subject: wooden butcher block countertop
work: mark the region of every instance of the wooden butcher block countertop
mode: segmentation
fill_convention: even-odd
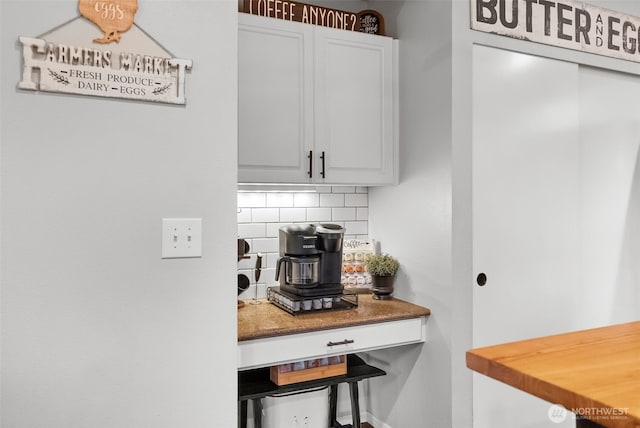
[[[422,317],[430,315],[430,309],[395,298],[388,300],[374,300],[370,294],[364,294],[359,296],[357,308],[304,314],[294,316],[263,299],[259,305],[252,305],[249,299],[244,306],[238,309],[238,341],[242,341],[322,330]]]
[[[555,404],[558,404],[605,427],[614,428],[640,428],[640,321],[611,326],[586,330],[475,349],[467,352],[466,359],[469,368]]]

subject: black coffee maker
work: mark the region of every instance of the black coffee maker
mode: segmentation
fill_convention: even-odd
[[[342,293],[343,289],[341,282],[342,248],[344,233],[344,227],[335,224],[303,225],[296,224],[280,227],[279,232],[279,258],[276,269],[276,280],[280,282],[280,290],[300,296],[310,297],[336,295]]]

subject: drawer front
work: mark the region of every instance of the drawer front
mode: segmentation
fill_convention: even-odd
[[[360,352],[426,341],[426,318],[417,318],[343,328],[281,336],[269,338],[238,342],[238,368],[242,370],[279,364],[293,361],[319,358],[327,356]]]

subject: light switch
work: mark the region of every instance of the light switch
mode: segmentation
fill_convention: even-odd
[[[202,257],[202,218],[176,218],[172,219],[162,219],[162,258],[179,258]]]

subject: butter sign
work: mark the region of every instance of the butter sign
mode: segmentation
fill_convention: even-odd
[[[41,39],[21,36],[19,39],[23,47],[23,57],[24,61],[22,79],[17,86],[23,89],[141,100],[177,104],[185,104],[185,72],[192,67],[192,60],[158,57],[140,54],[122,52],[116,56],[107,50],[58,44]]]
[[[586,52],[599,55],[640,62],[640,18],[604,8],[596,7],[580,1],[568,0],[553,1],[549,0],[470,0],[471,12],[471,28],[479,31]]]

